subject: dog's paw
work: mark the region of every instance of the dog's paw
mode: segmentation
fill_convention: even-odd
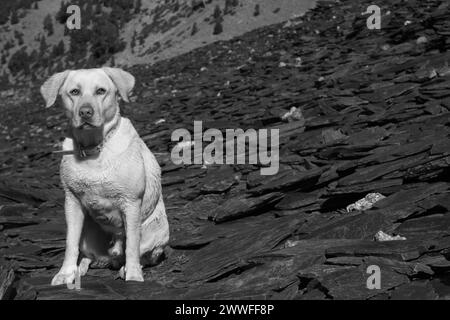
[[[90,264],[93,261],[90,259],[85,257],[81,259],[79,266],[79,272],[80,276],[85,276],[89,268]]]
[[[51,285],[54,286],[64,284],[70,284],[74,283],[76,276],[77,271],[78,273],[78,268],[75,264],[75,266],[61,268],[59,272],[54,276],[51,282]]]
[[[119,274],[120,278],[125,279],[125,281],[131,281],[144,282],[143,274],[142,269],[140,265],[136,265],[138,266],[124,266],[119,270]]]

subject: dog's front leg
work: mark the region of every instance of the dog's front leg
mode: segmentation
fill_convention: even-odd
[[[121,268],[120,274],[127,281],[137,281],[142,282],[144,281],[141,264],[140,263],[140,249],[141,227],[141,216],[140,212],[141,208],[141,201],[135,201],[137,202],[129,203],[124,206],[123,210],[125,222],[126,246],[125,255],[126,259],[125,266]]]
[[[72,283],[74,282],[77,270],[77,262],[79,254],[79,245],[84,219],[84,214],[78,200],[70,191],[66,190],[65,195],[65,215],[67,226],[66,246],[65,255],[62,267],[52,280],[51,285],[58,285],[66,283]]]

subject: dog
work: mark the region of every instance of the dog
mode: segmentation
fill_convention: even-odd
[[[139,136],[129,119],[121,117],[119,107],[120,98],[129,103],[129,95],[134,86],[135,79],[130,73],[118,68],[103,67],[92,69],[68,70],[53,75],[41,86],[40,90],[47,108],[53,105],[60,95],[69,123],[69,136],[63,142],[60,176],[65,195],[64,211],[67,226],[66,249],[63,263],[59,271],[51,280],[51,285],[72,284],[77,275],[83,276],[93,264],[120,268],[119,275],[127,281],[144,281],[142,269],[142,265],[156,263],[164,256],[164,250],[169,240],[169,227],[161,191],[161,170],[154,156]]]

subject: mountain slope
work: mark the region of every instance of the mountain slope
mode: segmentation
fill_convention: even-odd
[[[9,10],[0,22],[0,53],[2,64],[0,75],[10,81],[17,80],[25,80],[44,77],[51,73],[67,68],[75,68],[108,64],[124,66],[153,62],[172,57],[218,40],[225,40],[262,26],[277,23],[302,14],[313,6],[314,0],[282,0],[278,1],[262,0],[192,0],[188,1],[162,0],[110,0],[106,1],[80,0],[71,1],[70,4],[79,4],[81,9],[81,30],[68,30],[64,24],[68,16],[65,12],[69,2],[48,0],[11,2],[7,0]]]

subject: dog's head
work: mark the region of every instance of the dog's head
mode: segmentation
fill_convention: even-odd
[[[95,69],[67,70],[53,75],[42,85],[40,91],[46,102],[46,107],[52,106],[55,102],[58,95],[61,96],[66,113],[74,129],[82,130],[99,128],[113,120],[118,111],[118,105],[119,95],[127,103],[130,92],[134,86],[135,80],[131,74],[118,68],[113,68],[106,67]]]

